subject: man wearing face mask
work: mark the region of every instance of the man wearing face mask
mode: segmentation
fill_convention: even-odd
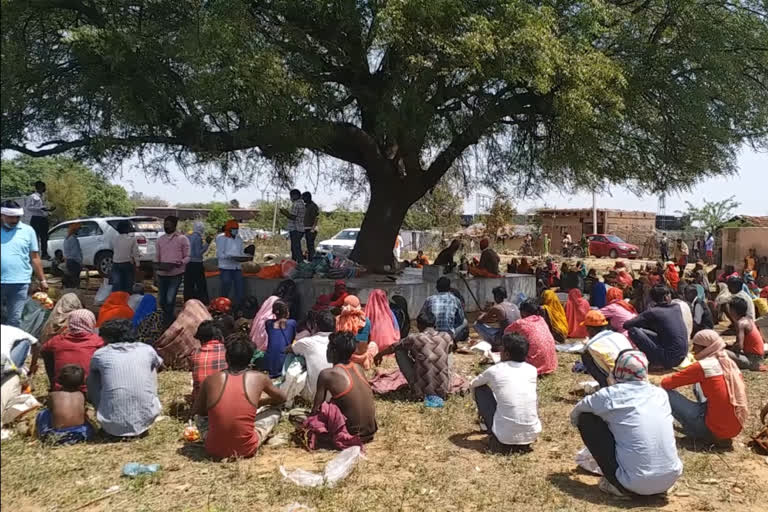
[[[15,201],[5,201],[0,205],[2,222],[2,228],[0,228],[2,257],[0,257],[2,305],[4,313],[2,323],[16,327],[20,327],[22,310],[27,298],[33,268],[40,282],[40,288],[43,292],[48,290],[48,285],[43,272],[36,233],[30,226],[21,222],[24,211]]]
[[[230,291],[234,287],[233,307],[236,308],[242,301],[244,289],[244,285],[240,261],[246,256],[243,252],[243,239],[238,235],[239,225],[236,220],[228,220],[225,226],[224,233],[217,236],[216,243],[218,265],[220,272],[220,281],[221,285],[220,296],[229,297]]]
[[[156,255],[158,282],[158,300],[163,311],[165,324],[170,325],[175,318],[175,304],[176,298],[186,266],[190,259],[190,243],[187,237],[176,231],[178,218],[174,216],[167,216],[164,221],[165,234],[158,238],[156,244]]]

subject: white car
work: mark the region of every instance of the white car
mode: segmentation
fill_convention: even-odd
[[[318,244],[316,251],[320,253],[332,253],[337,255],[348,256],[354,247],[360,230],[359,228],[347,228],[338,233],[330,239],[322,241]]]
[[[151,265],[155,256],[155,241],[163,233],[163,221],[154,217],[146,217],[135,216],[131,217],[112,217],[75,219],[60,223],[48,231],[48,253],[53,257],[56,250],[62,249],[69,226],[74,223],[82,224],[77,233],[83,256],[83,266],[94,268],[104,277],[110,274],[112,263],[112,247],[113,241],[118,235],[117,226],[120,221],[125,220],[131,222],[133,234],[137,239],[142,266]]]

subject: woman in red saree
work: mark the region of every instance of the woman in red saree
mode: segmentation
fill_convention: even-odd
[[[399,330],[393,313],[389,306],[389,302],[385,292],[380,289],[375,289],[369,295],[365,310],[365,316],[371,321],[371,332],[370,337],[371,341],[375,343],[380,352],[400,340]]]
[[[586,338],[588,335],[585,327],[581,325],[590,309],[590,305],[588,301],[584,299],[580,290],[574,288],[569,291],[568,298],[565,309],[568,323],[568,337],[573,338]]]
[[[674,263],[668,263],[664,275],[667,284],[672,290],[676,292],[680,281],[680,277],[678,271]]]

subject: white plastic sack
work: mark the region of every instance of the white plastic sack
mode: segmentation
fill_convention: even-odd
[[[315,487],[322,486],[333,487],[339,482],[347,477],[352,471],[356,465],[363,456],[359,446],[353,446],[342,451],[326,464],[323,475],[301,469],[288,472],[283,465],[279,469],[284,478],[300,486]]]
[[[583,390],[586,395],[592,394],[599,390],[600,386],[598,382],[594,380],[588,381],[583,381],[579,383],[580,388]]]
[[[585,343],[579,342],[567,344],[556,344],[555,347],[558,352],[571,353],[583,353],[586,347]]]
[[[468,349],[471,351],[483,355],[483,360],[494,364],[500,361],[500,354],[492,352],[492,346],[488,342],[484,341],[480,341]]]
[[[94,305],[101,306],[107,299],[112,292],[112,286],[107,279],[103,279],[102,283],[94,297]]]
[[[602,471],[588,449],[585,447],[580,451],[578,452],[575,458],[576,464],[589,472],[598,475],[603,475]]]
[[[40,408],[42,405],[37,401],[35,397],[29,394],[20,394],[6,403],[5,408],[2,412],[2,424],[5,425],[10,424],[22,415],[30,411]]]
[[[287,398],[285,404],[286,407],[290,408],[293,406],[293,402],[296,396],[300,395],[306,386],[307,380],[307,374],[299,360],[294,360],[287,369],[284,375],[284,379],[282,383],[279,387],[285,393]]]

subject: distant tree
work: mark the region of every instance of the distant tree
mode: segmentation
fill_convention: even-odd
[[[488,213],[484,218],[486,229],[486,235],[494,239],[497,234],[499,229],[513,222],[517,212],[509,199],[504,196],[499,196],[495,198],[491,208]]]
[[[78,217],[91,216],[127,215],[133,213],[133,206],[126,191],[122,186],[109,183],[104,177],[79,162],[67,157],[33,158],[23,155],[13,159],[3,159],[0,165],[2,172],[0,187],[2,197],[15,197],[24,196],[32,192],[34,181],[41,180],[47,183],[47,201],[57,207],[50,218],[56,222]]]
[[[430,192],[416,202],[407,212],[402,228],[414,230],[439,229],[444,231],[458,228],[463,208],[463,197],[454,191],[453,187],[447,181],[440,183]]]
[[[217,203],[212,205],[206,219],[206,223],[210,231],[218,231],[231,217],[228,211],[228,206],[223,203]]]
[[[146,195],[141,192],[135,191],[130,194],[130,200],[136,208],[142,206],[146,207],[167,207],[170,205],[168,201],[158,196]]]
[[[675,212],[688,219],[688,225],[700,227],[710,233],[714,233],[720,228],[733,216],[733,212],[740,206],[739,202],[735,201],[735,195],[720,201],[704,201],[702,206],[697,206],[686,200],[687,209],[684,211],[679,211]]]
[[[240,208],[240,205],[238,200],[237,199],[234,199],[230,200],[230,206],[233,208]]]

